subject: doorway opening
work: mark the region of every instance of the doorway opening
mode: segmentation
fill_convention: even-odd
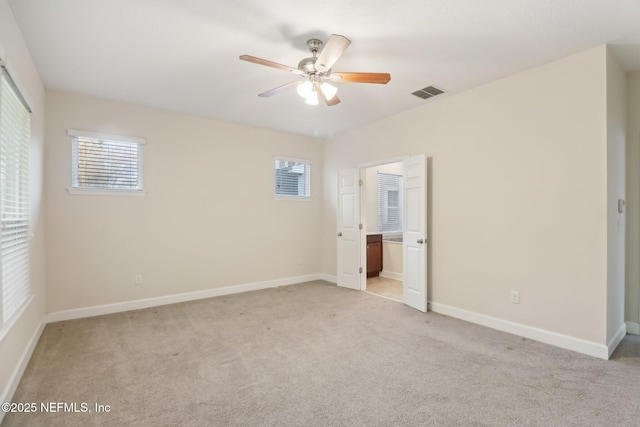
[[[391,160],[362,165],[358,168],[338,170],[337,227],[337,270],[336,281],[338,286],[358,290],[367,290],[367,266],[373,263],[367,261],[367,230],[377,230],[369,236],[378,235],[379,248],[383,247],[382,237],[387,234],[387,243],[392,243],[389,235],[396,234],[396,244],[401,236],[402,258],[402,270],[394,272],[401,274],[402,296],[403,303],[420,311],[427,312],[427,219],[427,162],[424,153]],[[402,206],[401,221],[402,233],[381,232],[379,226],[367,228],[367,224],[377,218],[377,214],[367,214],[365,208],[367,201],[365,194],[371,185],[367,185],[366,168],[397,162],[402,162],[402,191],[386,190],[387,216],[394,216],[392,210]],[[385,270],[383,258],[381,259],[378,276]]]
[[[403,302],[403,211],[403,161],[396,161],[367,167],[361,170],[364,186],[362,194],[362,213],[366,234],[366,281],[364,289],[374,294],[398,301]]]

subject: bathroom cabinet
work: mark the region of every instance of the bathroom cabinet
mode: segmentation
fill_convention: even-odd
[[[379,276],[379,274],[383,268],[382,234],[368,234],[367,237],[367,277]]]

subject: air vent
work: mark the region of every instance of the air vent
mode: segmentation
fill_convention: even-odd
[[[414,95],[420,98],[424,99],[428,99],[441,94],[445,92],[433,86],[429,86],[412,93]]]

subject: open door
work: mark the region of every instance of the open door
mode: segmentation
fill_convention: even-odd
[[[337,285],[353,289],[360,290],[360,276],[362,272],[360,261],[361,242],[360,235],[360,204],[359,169],[340,170],[338,177],[337,235]]]
[[[417,155],[404,160],[404,177],[403,242],[403,303],[423,312],[427,312],[427,299],[426,266],[427,262],[426,217],[426,160],[425,155]]]

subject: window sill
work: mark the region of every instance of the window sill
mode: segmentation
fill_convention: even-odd
[[[113,190],[89,189],[71,188],[67,188],[67,192],[72,195],[82,195],[113,196],[145,196],[147,191],[139,190]]]
[[[311,197],[291,196],[275,196],[273,200],[284,201],[307,202],[311,202],[312,198]]]

